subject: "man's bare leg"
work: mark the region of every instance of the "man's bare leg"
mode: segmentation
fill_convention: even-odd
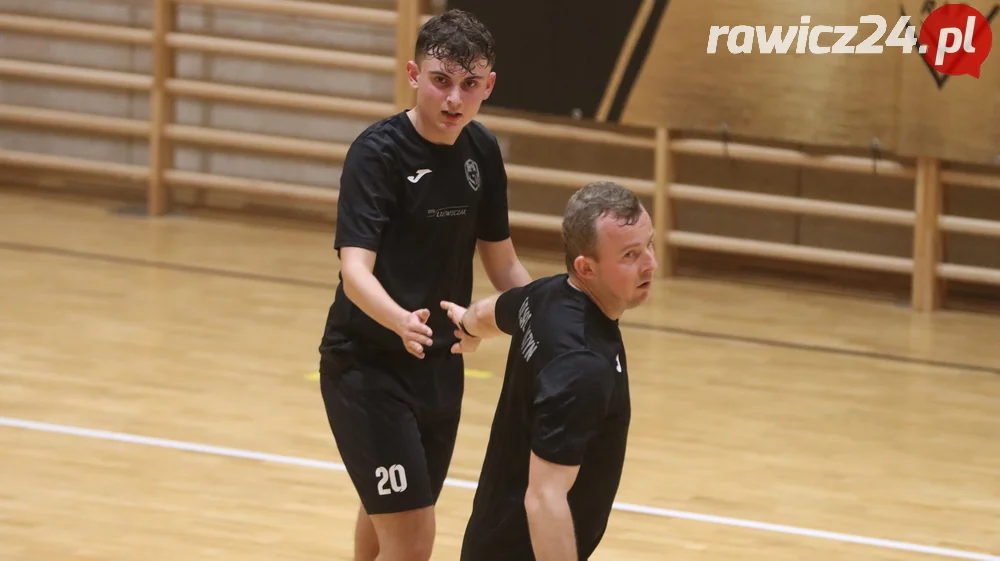
[[[378,554],[375,561],[430,561],[436,531],[434,506],[414,510],[399,513],[375,515],[369,517],[378,537]]]
[[[359,508],[355,534],[355,546],[354,561],[376,561],[379,551],[379,541],[373,525],[370,518],[367,514],[362,504]]]

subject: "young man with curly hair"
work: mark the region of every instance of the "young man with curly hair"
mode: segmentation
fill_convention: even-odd
[[[355,561],[428,561],[436,534],[434,508],[446,477],[455,444],[464,390],[463,356],[449,352],[458,339],[440,301],[469,303],[472,291],[474,254],[478,252],[491,282],[498,291],[524,285],[531,279],[516,255],[510,238],[504,162],[495,136],[474,119],[495,85],[493,38],[485,26],[467,11],[451,10],[428,21],[419,31],[414,59],[405,66],[410,84],[416,91],[416,106],[371,125],[352,143],[342,170],[335,243],[341,263],[340,283],[330,309],[320,348],[321,392],[337,448],[362,502],[355,531]]]

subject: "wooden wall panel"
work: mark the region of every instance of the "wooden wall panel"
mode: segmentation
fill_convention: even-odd
[[[799,25],[803,15],[810,15],[810,25],[857,25],[861,14],[879,13],[890,19],[898,8],[889,0],[851,0],[808,4],[794,0],[745,1],[737,0],[674,0],[669,6],[621,118],[627,124],[663,124],[679,129],[716,130],[725,122],[734,134],[769,139],[816,144],[866,147],[877,137],[885,149],[892,149],[896,114],[895,97],[900,70],[901,57],[891,51],[878,55],[761,54],[755,41],[752,54],[730,54],[724,37],[720,38],[716,54],[705,53],[712,25],[788,26]],[[836,35],[824,35],[824,46],[835,43]]]
[[[970,76],[937,76],[918,54],[903,55],[902,84],[896,105],[898,128],[898,152],[907,155],[930,155],[941,159],[977,163],[992,163],[1000,152],[1000,58],[994,51],[981,66],[981,76],[977,79]],[[972,6],[985,15],[994,15],[993,24],[997,21],[996,14],[1000,13],[1000,5],[993,0],[968,0],[962,3]],[[923,20],[922,1],[908,1],[904,3],[914,23],[919,25]]]

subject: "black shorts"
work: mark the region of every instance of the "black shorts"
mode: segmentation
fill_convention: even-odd
[[[421,508],[435,504],[443,486],[452,457],[460,418],[464,384],[464,363],[462,355],[454,355],[446,351],[426,354],[422,360],[403,352],[366,352],[323,354],[320,365],[320,385],[330,426],[343,462],[368,514],[396,513]]]

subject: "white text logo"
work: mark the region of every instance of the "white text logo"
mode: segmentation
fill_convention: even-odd
[[[748,54],[756,51],[762,54],[786,54],[790,52],[818,54],[882,54],[884,46],[899,47],[903,53],[911,52],[918,41],[913,27],[908,25],[910,16],[900,16],[882,45],[878,43],[886,33],[887,25],[885,18],[879,15],[865,15],[860,18],[860,24],[875,24],[875,29],[871,31],[861,43],[856,46],[850,44],[859,33],[859,25],[841,25],[837,26],[821,25],[810,27],[811,16],[801,16],[800,26],[772,26],[770,30],[763,26],[738,25],[731,28],[727,26],[711,26],[707,48],[709,54],[716,54],[721,37],[726,36],[725,46],[731,54]],[[832,45],[822,47],[820,39],[825,35],[825,42],[836,39]],[[928,46],[920,45],[920,53],[926,52]]]
[[[465,216],[467,213],[467,206],[456,206],[454,207],[449,207],[438,209],[428,209],[427,214],[427,218],[437,218],[459,216]]]
[[[885,17],[876,14],[860,16],[860,24],[874,25],[874,29],[861,31],[859,25],[818,25],[810,27],[811,17],[807,15],[800,18],[800,26],[760,26],[710,26],[707,47],[707,54],[718,53],[722,41],[730,54],[789,54],[878,54],[883,52],[885,47],[898,47],[901,53],[911,53],[915,49],[934,70],[942,74],[952,75],[967,74],[978,79],[980,68],[992,48],[992,32],[988,19],[975,9],[963,4],[946,4],[933,10],[923,22],[917,37],[917,28],[910,24],[910,15],[901,15],[889,31]],[[857,45],[851,44],[856,37],[863,40]]]

